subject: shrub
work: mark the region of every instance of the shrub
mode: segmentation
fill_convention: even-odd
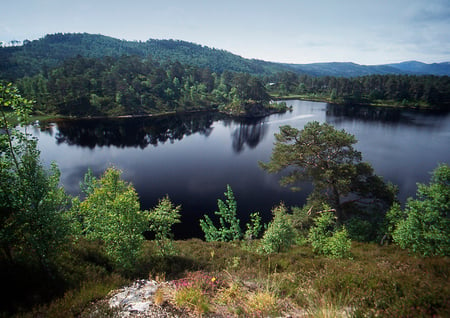
[[[16,261],[37,262],[47,271],[51,271],[51,266],[55,258],[68,240],[71,230],[70,226],[71,222],[66,211],[69,201],[64,189],[60,185],[60,172],[56,164],[52,164],[50,169],[45,169],[40,161],[40,152],[37,146],[37,142],[26,133],[12,127],[7,119],[6,111],[10,109],[15,120],[22,125],[26,125],[31,111],[31,102],[21,97],[15,87],[10,84],[0,83],[0,209],[0,241],[1,251],[13,265]]]
[[[404,218],[400,219],[395,225],[392,235],[393,239],[399,246],[421,254],[425,256],[432,255],[450,255],[450,166],[443,164],[437,167],[433,172],[429,186],[418,183],[417,199],[409,199],[404,210]],[[389,213],[392,219],[399,218],[400,210],[399,206],[394,206]]]
[[[347,230],[343,227],[340,229],[336,230],[336,220],[333,212],[329,210],[321,212],[320,216],[315,219],[315,226],[310,229],[309,234],[309,240],[315,253],[326,255],[335,258],[342,258],[347,256],[351,247],[351,240],[349,239]]]
[[[349,237],[353,240],[361,242],[370,242],[373,236],[374,225],[367,220],[362,219],[358,217],[353,217],[345,222],[345,228],[347,229]]]
[[[224,194],[226,198],[226,202],[224,202],[220,199],[218,199],[218,205],[219,211],[215,211],[214,213],[219,216],[220,227],[217,228],[209,217],[205,214],[204,219],[200,220],[200,225],[205,235],[206,241],[235,241],[241,239],[242,233],[239,225],[240,221],[236,216],[237,212],[237,204],[232,190],[229,184],[227,186],[227,190]]]
[[[147,215],[141,211],[138,196],[133,186],[120,179],[121,172],[114,168],[108,168],[100,179],[92,181],[93,185],[91,192],[83,202],[79,203],[79,217],[82,222],[81,227],[85,236],[89,240],[100,240],[104,242],[106,252],[118,267],[123,269],[127,269],[131,268],[134,261],[139,254],[144,238],[142,234],[146,227],[148,219]]]
[[[271,253],[278,252],[285,250],[295,243],[295,232],[293,227],[291,223],[290,217],[287,213],[286,207],[282,204],[281,204],[272,210],[273,216],[273,220],[269,223],[268,227],[263,236],[261,240],[261,248],[262,252],[267,254]]]
[[[247,223],[246,226],[247,229],[244,236],[246,240],[250,240],[259,238],[261,232],[263,227],[261,220],[261,217],[258,211],[250,215],[250,223]]]
[[[181,206],[174,206],[169,197],[167,196],[160,200],[158,204],[154,209],[150,211],[149,215],[150,223],[149,230],[155,234],[155,238],[159,251],[159,255],[171,255],[175,254],[175,249],[172,243],[173,233],[172,235],[171,227],[175,224],[180,222],[180,212]]]

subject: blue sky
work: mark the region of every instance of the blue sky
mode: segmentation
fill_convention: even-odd
[[[74,1],[58,0],[3,0],[0,24],[0,41],[38,39],[46,34],[62,32],[83,32],[107,35],[122,39],[144,41],[150,38],[165,39],[179,39],[226,50],[245,57],[279,62],[300,63],[347,61],[363,64],[380,64],[410,60],[419,60],[428,63],[450,61],[450,0],[243,0],[165,0],[161,1],[147,0],[78,0]]]

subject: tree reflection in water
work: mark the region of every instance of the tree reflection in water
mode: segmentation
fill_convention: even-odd
[[[263,121],[259,120],[253,120],[251,121],[241,122],[238,127],[232,134],[232,146],[233,150],[237,153],[241,152],[244,149],[245,145],[253,149],[262,141],[266,134],[268,128]]]
[[[212,132],[212,124],[216,120],[217,114],[205,114],[197,115],[193,114],[191,115],[177,115],[157,117],[124,118],[116,119],[98,119],[66,120],[58,122],[58,131],[56,138],[58,144],[66,143],[66,144],[92,148],[107,146],[115,146],[120,148],[131,147],[138,147],[143,149],[150,145],[156,146],[167,141],[174,142],[192,134],[197,133],[207,136]]]
[[[57,144],[65,144],[91,148],[115,146],[120,148],[133,147],[145,148],[150,145],[154,146],[168,142],[173,142],[181,140],[185,137],[197,133],[208,137],[213,129],[212,124],[218,120],[224,120],[225,126],[238,123],[238,127],[232,132],[232,149],[238,153],[242,151],[246,145],[251,148],[255,148],[266,135],[267,127],[262,120],[255,120],[243,119],[235,120],[216,113],[199,114],[176,115],[157,117],[123,118],[107,119],[97,119],[63,120],[58,122],[58,131],[55,137]],[[42,131],[50,132],[43,127]]]

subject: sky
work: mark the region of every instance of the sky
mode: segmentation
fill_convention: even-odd
[[[145,41],[149,39],[178,39],[229,51],[244,57],[284,63],[351,62],[370,65],[392,63],[414,60],[430,63],[450,61],[450,0],[221,0],[69,0],[1,0],[0,25],[0,41],[7,42],[14,40],[34,40],[53,33],[85,33],[101,34],[121,39]]]

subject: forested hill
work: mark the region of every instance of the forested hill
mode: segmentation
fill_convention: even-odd
[[[159,40],[151,39],[145,42],[119,40],[111,37],[95,34],[60,34],[48,35],[38,40],[30,41],[25,40],[22,46],[0,47],[0,79],[12,81],[25,76],[32,76],[61,65],[65,60],[79,56],[90,58],[101,58],[106,56],[117,57],[124,55],[134,55],[151,59],[159,63],[164,63],[171,61],[203,68],[207,68],[214,72],[220,73],[226,70],[247,73],[255,75],[268,75],[283,71],[292,71],[298,74],[305,74],[317,76],[353,77],[376,74],[450,75],[450,63],[441,63],[427,64],[414,61],[383,65],[361,65],[352,63],[333,62],[329,63],[292,64],[268,62],[254,59],[247,59],[229,52],[179,40]]]
[[[399,63],[379,65],[364,65],[348,62],[313,63],[307,64],[282,64],[292,69],[295,73],[312,75],[317,76],[354,77],[372,75],[437,75],[439,76],[450,75],[450,62],[436,63],[428,64],[416,61],[409,61]]]
[[[404,74],[408,74],[413,73],[405,69],[399,69],[393,66],[387,65],[361,65],[349,62],[332,62],[328,63],[295,64],[283,64],[293,69],[294,72],[302,74],[306,74],[318,76],[354,77],[377,74],[378,75],[397,74],[395,75]]]
[[[175,40],[157,40],[151,39],[145,42],[129,41],[121,40],[106,36],[82,33],[84,34],[58,34],[48,35],[41,39],[32,41],[25,41],[22,46],[0,48],[0,79],[13,80],[27,76],[32,76],[60,65],[65,60],[79,56],[91,58],[99,58],[107,56],[118,57],[125,55],[134,55],[144,57],[149,57],[155,61],[162,63],[169,61],[177,61],[181,63],[209,69],[214,72],[220,73],[226,70],[254,74],[269,74],[287,69],[280,64],[247,59],[223,50],[216,49],[188,42]]]

